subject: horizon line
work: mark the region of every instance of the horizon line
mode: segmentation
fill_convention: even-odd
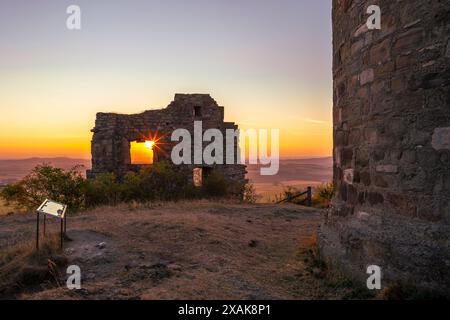
[[[22,157],[14,158],[0,158],[0,161],[17,161],[32,160],[34,159],[39,160],[43,160],[48,159],[50,160],[54,159],[58,159],[77,160],[90,161],[93,159],[91,158],[80,158],[76,157],[58,156],[51,157],[41,156],[43,157],[35,156],[37,157],[30,156],[32,157],[26,157],[20,158]],[[281,160],[298,160],[319,159],[331,158],[334,156],[330,155],[326,155],[328,156],[282,156],[278,158]]]

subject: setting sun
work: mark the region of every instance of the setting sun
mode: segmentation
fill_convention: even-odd
[[[155,142],[153,141],[145,141],[145,146],[149,149],[153,149],[153,147],[155,144]]]

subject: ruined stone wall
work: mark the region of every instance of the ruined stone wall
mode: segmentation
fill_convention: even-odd
[[[225,129],[238,129],[234,123],[224,122],[224,108],[220,106],[208,94],[176,94],[174,100],[166,108],[158,110],[149,110],[139,114],[130,115],[110,113],[98,113],[94,128],[92,129],[93,135],[91,151],[92,155],[92,169],[87,174],[88,178],[94,178],[102,173],[113,172],[120,178],[130,170],[137,170],[140,166],[131,164],[130,151],[130,141],[143,142],[156,135],[158,139],[157,145],[154,149],[154,161],[170,160],[171,149],[177,142],[171,142],[171,135],[174,130],[181,128],[186,129],[191,133],[193,145],[194,127],[194,121],[202,121],[203,131],[211,128],[220,129],[225,136]],[[205,164],[185,165],[179,166],[191,170],[196,167],[207,167],[211,169],[219,170],[228,177],[239,182],[245,182],[246,166],[237,164],[231,165],[217,165],[209,166]],[[236,138],[235,149],[235,155],[237,155],[238,145]],[[194,113],[197,108],[198,114]]]
[[[450,40],[450,1],[444,0],[353,0],[334,0],[333,6],[334,150],[334,183],[336,187],[332,210],[328,214],[319,235],[323,255],[332,263],[354,277],[364,281],[368,264],[381,266],[385,281],[398,280],[440,290],[450,291]],[[368,30],[366,9],[370,5],[379,5],[382,11],[382,30]]]

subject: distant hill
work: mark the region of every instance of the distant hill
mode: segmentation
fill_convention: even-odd
[[[43,164],[50,164],[56,167],[66,170],[70,169],[76,166],[83,166],[80,170],[81,173],[84,174],[86,169],[89,169],[91,165],[91,161],[86,159],[76,159],[61,157],[56,158],[34,158],[11,160],[0,160],[0,186],[15,182],[19,180],[28,174],[32,169],[38,165]]]
[[[254,185],[258,194],[262,196],[262,201],[274,200],[275,195],[279,195],[288,185],[300,189],[304,189],[308,186],[315,186],[332,181],[333,173],[333,160],[331,156],[324,158],[300,159],[281,159],[279,171],[277,175],[273,176],[260,176],[260,165],[250,165],[246,168],[248,172],[247,177]]]

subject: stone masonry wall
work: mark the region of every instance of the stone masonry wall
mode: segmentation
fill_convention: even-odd
[[[180,128],[187,129],[191,133],[193,145],[194,121],[202,121],[203,130],[214,128],[221,130],[224,136],[226,129],[238,129],[234,123],[224,122],[224,108],[220,106],[208,94],[176,94],[174,100],[165,109],[155,110],[149,110],[142,113],[130,115],[110,113],[98,113],[94,128],[92,129],[93,135],[91,151],[92,155],[92,170],[87,172],[88,178],[94,178],[102,173],[113,172],[120,178],[129,171],[136,170],[141,166],[131,164],[130,149],[130,141],[144,142],[155,135],[159,138],[157,146],[154,150],[154,161],[170,160],[171,150],[176,143],[171,142],[171,135],[174,130]],[[199,165],[183,165],[179,166],[191,170],[197,167],[207,167],[211,170],[218,170],[228,177],[236,181],[245,182],[245,176],[246,172],[245,165],[236,164],[232,165],[219,165],[209,166],[203,164]],[[235,156],[239,145],[235,142]],[[197,108],[198,115],[194,114]]]
[[[327,260],[361,281],[367,279],[366,269],[367,265],[379,265],[382,269],[384,282],[397,280],[446,292],[450,290],[450,0],[334,0],[333,5],[334,153],[334,182],[336,189],[332,207],[319,233],[320,249]],[[366,9],[370,5],[379,5],[382,12],[382,30],[368,30]]]

